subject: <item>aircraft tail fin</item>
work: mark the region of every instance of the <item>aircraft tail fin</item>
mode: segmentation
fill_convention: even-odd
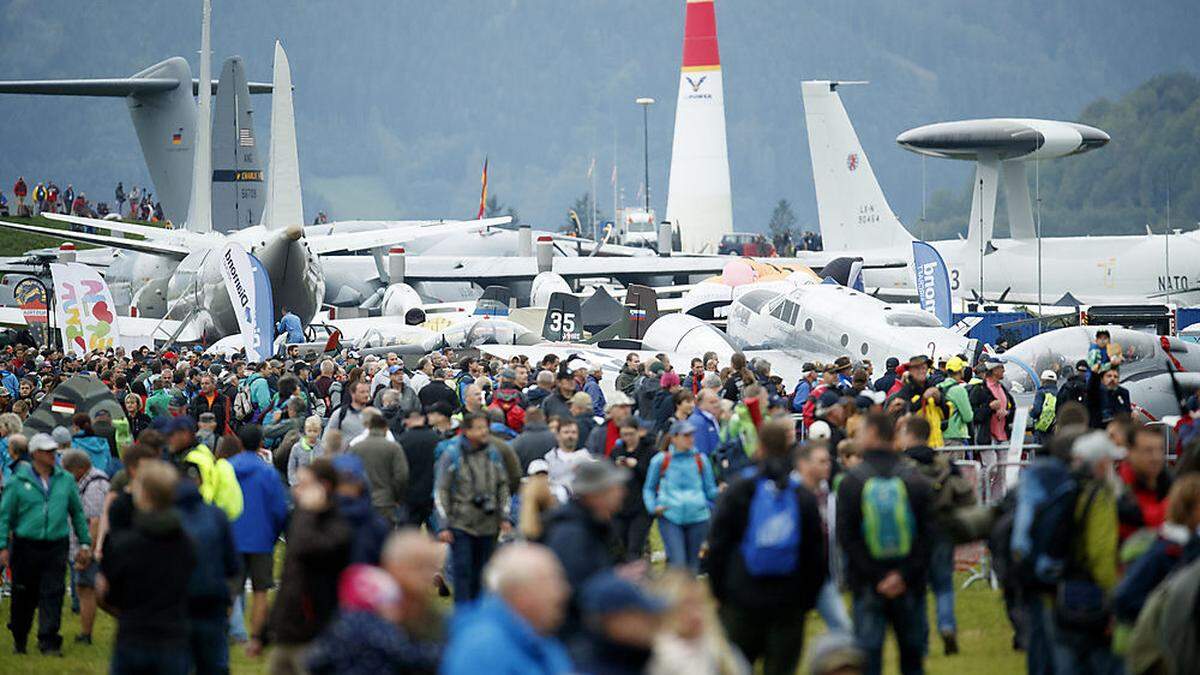
[[[207,92],[201,92],[198,101],[196,121],[196,145],[193,153],[192,184],[185,225],[188,230],[202,233],[212,231],[212,200],[211,95]],[[202,0],[202,23],[199,82],[207,82],[211,80],[211,0]]]
[[[828,81],[805,81],[801,85],[818,208],[819,221],[825,250],[832,251],[908,247],[913,238],[892,211],[884,195],[837,92],[840,83]]]
[[[262,205],[265,199],[262,170],[257,151],[249,89],[241,56],[231,56],[224,62],[215,102],[213,126],[212,217],[215,230],[226,233],[257,225],[262,216]]]
[[[625,301],[630,310],[629,326],[630,330],[629,339],[641,340],[645,335],[646,329],[658,319],[659,313],[657,298],[657,294],[651,287],[631,283],[626,292]]]
[[[298,155],[292,92],[292,84],[289,61],[280,42],[276,40],[274,56],[274,66],[270,140],[266,202],[264,206],[262,223],[265,228],[270,229],[303,224],[303,209],[300,185]]]
[[[542,333],[544,339],[554,342],[563,342],[580,341],[582,336],[581,304],[578,297],[571,294],[558,292],[551,295],[547,308]]]

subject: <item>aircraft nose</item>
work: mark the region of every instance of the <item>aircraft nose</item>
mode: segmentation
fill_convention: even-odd
[[[283,232],[284,236],[291,241],[299,240],[303,234],[303,228],[299,225],[292,224],[286,227]]]

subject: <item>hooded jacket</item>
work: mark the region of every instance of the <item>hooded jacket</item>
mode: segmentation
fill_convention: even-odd
[[[664,476],[662,469],[666,456],[664,452],[657,453],[650,462],[642,493],[647,512],[654,514],[657,507],[661,505],[666,509],[661,516],[678,525],[688,525],[708,520],[710,516],[709,504],[717,499],[718,493],[713,470],[708,458],[698,453],[693,449],[683,452],[677,452],[672,444],[667,450],[672,456]]]
[[[98,435],[87,435],[80,433],[73,436],[71,440],[71,446],[87,453],[93,467],[110,476],[112,475],[113,456],[107,439]]]
[[[287,518],[287,498],[277,472],[254,452],[241,452],[229,459],[241,490],[243,501],[242,513],[232,524],[233,537],[238,553],[269,553],[273,551],[277,539],[284,529]]]
[[[202,444],[198,444],[184,455],[183,462],[194,464],[199,468],[202,480],[199,490],[201,495],[206,502],[219,507],[231,521],[236,519],[241,515],[243,508],[243,495],[233,467],[229,460],[216,458],[208,447]]]
[[[13,473],[0,498],[0,551],[8,547],[10,534],[18,538],[42,541],[54,541],[68,538],[68,528],[73,529],[78,540],[86,546],[92,543],[75,479],[61,467],[55,466],[46,488],[30,463],[21,463]]]
[[[969,441],[971,425],[974,420],[974,410],[965,386],[952,377],[947,377],[937,385],[943,394],[943,398],[948,412],[947,425],[943,433],[944,440]]]

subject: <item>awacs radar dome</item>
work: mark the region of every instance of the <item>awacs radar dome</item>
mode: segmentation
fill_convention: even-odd
[[[1081,153],[1104,146],[1111,138],[1106,132],[1090,126],[1069,122],[1031,119],[997,118],[936,123],[911,129],[900,134],[896,140],[901,147],[919,154],[943,158],[979,161],[981,157],[1005,160],[1028,160],[1057,158]]]

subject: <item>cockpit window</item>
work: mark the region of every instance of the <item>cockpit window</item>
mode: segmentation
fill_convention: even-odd
[[[737,301],[755,313],[759,312],[764,305],[771,300],[779,296],[778,292],[763,289],[759,290],[751,291],[741,296]]]
[[[794,325],[799,313],[799,306],[795,303],[789,300],[784,300],[771,309],[770,315],[788,324]]]
[[[897,327],[940,327],[941,323],[933,315],[925,313],[905,312],[901,313],[891,313],[886,315],[886,321],[889,325]]]

